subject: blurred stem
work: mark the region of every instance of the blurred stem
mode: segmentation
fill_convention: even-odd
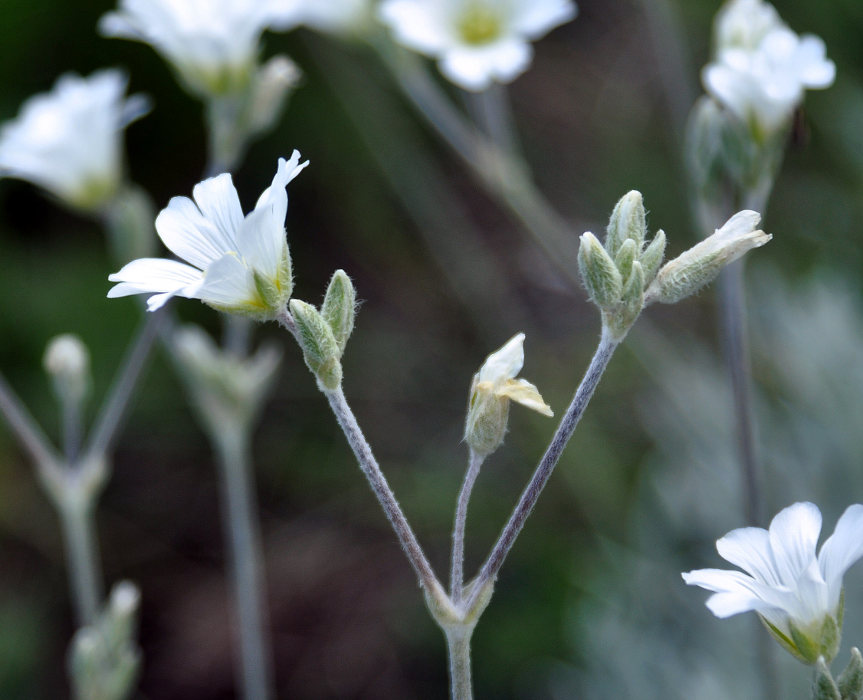
[[[134,391],[151,354],[155,340],[167,318],[166,312],[159,311],[154,313],[147,313],[141,323],[116,374],[111,387],[97,417],[84,451],[88,458],[100,458],[110,452]]]
[[[475,121],[492,142],[504,153],[508,154],[514,159],[523,160],[519,152],[517,134],[514,125],[514,121],[507,86],[494,82],[490,87],[478,93],[467,93],[468,101]]]
[[[464,544],[467,510],[472,490],[486,455],[479,455],[471,448],[470,452],[469,463],[458,499],[453,534],[450,585],[450,594],[453,604],[457,607],[461,605],[463,593]]]
[[[70,588],[78,628],[92,624],[96,621],[103,597],[98,549],[95,526],[95,494],[87,493],[81,479],[83,475],[80,471],[69,468],[66,474],[67,485],[62,498],[56,503],[60,517],[70,579]]]
[[[78,399],[69,400],[68,396],[60,399],[62,444],[66,462],[71,463],[77,458],[81,445],[83,432],[81,411],[82,401]]]
[[[368,480],[374,493],[393,527],[400,542],[417,575],[420,584],[433,599],[448,604],[449,600],[436,576],[378,464],[344,395],[343,391],[340,387],[333,391],[324,391],[331,408],[351,447],[362,471]]]
[[[260,538],[255,517],[256,507],[252,484],[248,426],[235,422],[211,435],[220,468],[220,485],[223,519],[229,544],[229,556],[240,641],[239,652],[244,700],[265,700],[272,697],[272,676],[269,651],[264,639],[265,603],[263,597],[262,560]]]
[[[508,209],[526,228],[554,265],[570,280],[578,283],[576,251],[569,228],[533,183],[523,161],[504,151],[470,124],[454,106],[436,82],[430,78],[420,59],[407,51],[386,45],[375,45],[385,64],[393,73],[401,89],[424,119],[467,165],[487,192]]]
[[[207,133],[208,137],[208,160],[205,171],[205,177],[213,177],[224,172],[232,172],[237,166],[245,149],[246,135],[240,124],[243,107],[243,96],[230,94],[224,96],[212,97],[205,105]]]
[[[447,642],[449,659],[451,696],[452,700],[472,700],[471,653],[470,643],[474,627],[458,625],[444,629]]]
[[[604,326],[599,344],[588,368],[560,424],[536,470],[481,570],[473,587],[472,592],[464,607],[468,615],[479,602],[484,587],[495,579],[505,559],[550,477],[590,400],[619,342],[612,339]]]

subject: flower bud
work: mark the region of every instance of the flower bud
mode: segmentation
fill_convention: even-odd
[[[623,280],[628,279],[634,262],[639,251],[635,241],[631,239],[627,239],[620,247],[614,259],[615,264],[619,271]]]
[[[744,210],[736,214],[721,228],[712,235],[662,267],[648,289],[644,299],[646,304],[656,301],[663,303],[674,303],[696,292],[715,278],[724,267],[754,248],[762,246],[770,240],[772,236],[754,228],[760,220],[760,214],[754,211]]]
[[[606,324],[611,332],[614,339],[622,340],[643,309],[644,303],[644,274],[640,263],[636,261],[632,265],[631,272],[623,288],[621,304],[612,313],[608,313],[606,317]]]
[[[322,391],[334,391],[341,385],[342,371],[340,360],[342,352],[330,325],[315,307],[298,299],[291,299],[290,310],[298,329],[298,341],[303,351],[306,364],[315,376]]]
[[[843,700],[838,687],[832,676],[826,663],[823,657],[819,657],[816,661],[812,692],[812,696],[813,700]]]
[[[613,210],[607,229],[607,234],[605,246],[610,255],[616,256],[619,249],[627,239],[633,240],[636,246],[636,250],[640,250],[645,238],[647,230],[646,225],[646,216],[641,193],[633,189],[620,199]]]
[[[580,274],[590,297],[602,310],[619,303],[623,285],[623,279],[614,261],[604,247],[592,233],[586,232],[580,238],[580,244],[578,258]]]
[[[356,308],[356,294],[351,280],[343,270],[337,270],[329,283],[321,309],[321,314],[331,329],[339,349],[340,357],[344,351],[347,341],[353,331]]]
[[[837,680],[837,686],[843,700],[859,700],[863,691],[863,659],[860,652],[856,647],[852,647],[850,661]]]
[[[649,285],[655,277],[663,260],[666,243],[666,237],[663,230],[658,230],[653,239],[641,254],[639,261],[643,270],[645,286]]]
[[[83,401],[89,391],[91,382],[89,353],[87,347],[78,336],[71,334],[65,334],[54,337],[48,344],[43,359],[43,367],[52,379],[55,392],[59,400],[64,403],[79,403]]]

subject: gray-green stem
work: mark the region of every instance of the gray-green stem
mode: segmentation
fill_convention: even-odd
[[[449,662],[451,696],[452,700],[472,700],[473,696],[472,689],[471,662],[471,639],[473,631],[473,626],[463,626],[459,625],[443,629],[447,642]]]
[[[619,342],[612,339],[604,327],[599,344],[588,368],[542,459],[521,496],[502,532],[481,569],[470,596],[462,608],[469,614],[480,600],[481,593],[489,582],[494,581],[505,559],[550,477],[590,400]]]
[[[450,579],[450,595],[453,603],[457,608],[461,605],[463,596],[464,560],[464,545],[467,511],[471,493],[485,456],[477,454],[474,450],[470,450],[469,463],[461,490],[458,498],[452,540],[452,553]]]
[[[67,468],[66,477],[67,485],[62,499],[57,505],[61,521],[70,581],[71,596],[75,610],[77,626],[81,627],[92,624],[96,621],[103,598],[101,571],[96,534],[95,517],[95,494],[85,492],[89,488],[81,483],[81,478],[85,476],[82,471]]]
[[[265,700],[272,697],[272,674],[269,650],[266,645],[264,623],[266,619],[259,532],[255,517],[256,509],[252,480],[248,427],[238,422],[211,436],[219,464],[221,500],[224,512],[223,521],[229,546],[229,557],[240,642],[239,659],[245,700]]]

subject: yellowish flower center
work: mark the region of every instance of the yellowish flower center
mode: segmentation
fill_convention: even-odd
[[[481,45],[490,43],[501,36],[502,24],[499,14],[485,2],[470,3],[458,21],[458,30],[460,37],[469,45]]]

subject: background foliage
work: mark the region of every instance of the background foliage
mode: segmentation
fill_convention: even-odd
[[[345,360],[345,388],[381,462],[439,573],[446,570],[452,513],[467,454],[460,442],[468,383],[484,357],[519,329],[528,333],[526,374],[560,415],[588,362],[600,325],[583,292],[557,271],[521,226],[492,201],[417,119],[374,54],[303,30],[265,37],[265,53],[287,52],[306,73],[278,129],[254,146],[235,178],[246,208],[271,179],[277,157],[297,148],[313,163],[293,185],[287,223],[301,298],[317,301],[333,268],[350,272],[364,303]],[[755,669],[738,637],[756,634],[751,618],[719,623],[703,607],[703,593],[683,587],[678,571],[719,564],[711,541],[742,521],[725,377],[716,338],[714,294],[709,290],[679,307],[650,309],[619,353],[498,582],[497,593],[474,638],[477,695],[490,698],[651,697],[755,697]],[[863,499],[858,398],[863,390],[861,288],[863,189],[863,6],[856,0],[803,4],[774,3],[792,29],[822,35],[838,68],[835,86],[809,95],[763,226],[776,237],[748,263],[759,402],[759,431],[771,514],[794,500],[814,499],[823,509],[828,530],[846,504]],[[280,697],[296,698],[438,698],[446,696],[445,644],[423,609],[411,572],[296,349],[274,325],[258,332],[285,347],[281,379],[258,432],[255,446]],[[665,228],[674,255],[702,236],[690,224],[680,152],[684,119],[700,89],[697,70],[706,61],[715,2],[704,0],[582,0],[579,18],[537,44],[534,66],[510,88],[523,150],[540,187],[571,224],[573,249],[582,230],[600,232],[617,197],[633,187],[644,192],[652,229]],[[223,554],[213,460],[170,368],[160,357],[151,366],[116,456],[115,473],[99,509],[99,528],[107,581],[131,578],[142,587],[143,696],[160,700],[233,697]],[[26,183],[0,181],[0,367],[49,431],[58,423],[40,361],[47,339],[60,332],[78,332],[92,349],[96,398],[103,394],[139,316],[133,301],[106,301],[107,274],[116,269],[97,225],[63,210]],[[129,70],[131,90],[151,94],[156,109],[127,132],[130,172],[160,206],[198,181],[204,164],[201,106],[179,89],[168,68],[147,46],[97,37],[95,23],[111,1],[5,0],[0,8],[0,119],[12,118],[28,95],[49,89],[59,73],[118,65]],[[64,698],[64,653],[73,629],[56,518],[7,429],[0,431],[0,698]],[[507,444],[484,466],[468,522],[468,569],[491,545],[554,427],[541,416],[514,409]],[[219,332],[216,315],[197,303],[179,302],[176,311]],[[791,665],[785,679],[789,697],[805,697],[806,672]],[[855,618],[851,591],[846,638],[859,645],[861,605]],[[860,571],[847,584],[859,589]]]

